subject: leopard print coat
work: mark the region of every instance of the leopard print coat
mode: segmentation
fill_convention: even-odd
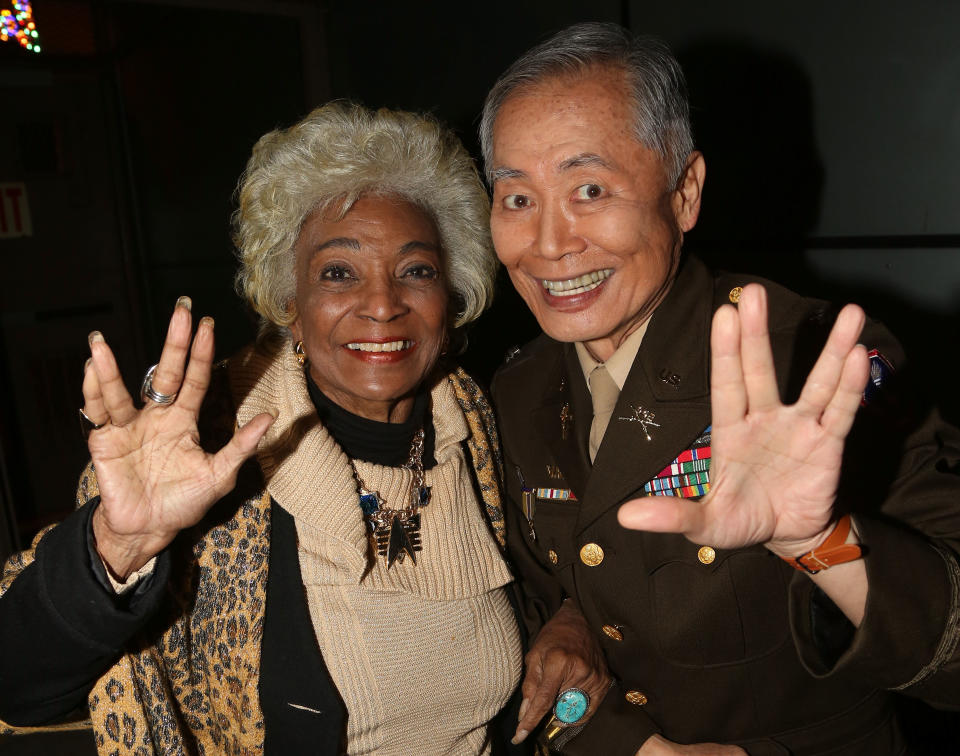
[[[242,474],[236,490],[218,504],[200,526],[182,534],[171,546],[173,570],[162,609],[144,632],[130,642],[125,654],[96,682],[87,700],[99,756],[204,755],[250,755],[263,753],[264,724],[258,696],[260,651],[263,629],[270,542],[270,499],[261,477]],[[471,432],[466,442],[490,526],[502,549],[505,542],[500,488],[502,461],[491,406],[474,381],[460,368],[447,375]],[[236,415],[225,378],[230,366],[218,371],[207,403],[214,437],[233,430]],[[7,561],[0,585],[0,596],[32,560],[43,530],[30,548]],[[85,470],[78,486],[77,503],[80,507],[99,493],[93,465]],[[0,723],[0,733],[17,731]]]

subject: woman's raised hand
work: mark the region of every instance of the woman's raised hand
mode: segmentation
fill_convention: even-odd
[[[89,433],[88,446],[97,474],[101,500],[92,520],[97,550],[116,578],[124,580],[167,546],[182,529],[197,523],[217,500],[233,489],[239,467],[254,451],[275,417],[262,412],[235,433],[227,446],[211,455],[200,447],[197,425],[198,414],[210,380],[214,349],[214,322],[209,316],[201,319],[191,345],[191,300],[181,297],[171,318],[164,346],[152,380],[154,395],[174,395],[173,401],[165,405],[148,398],[139,410],[123,384],[113,352],[98,331],[90,335],[91,358],[87,363],[83,380],[84,414],[99,428]]]

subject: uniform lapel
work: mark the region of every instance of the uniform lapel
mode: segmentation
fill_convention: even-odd
[[[577,526],[578,533],[612,507],[640,489],[695,440],[710,422],[709,387],[709,333],[713,307],[712,277],[697,259],[687,259],[668,296],[652,316],[647,332],[620,396],[586,485]],[[645,424],[630,419],[639,416],[651,421]]]
[[[549,384],[542,405],[533,411],[532,416],[539,434],[545,445],[550,451],[566,481],[579,500],[585,493],[587,476],[590,468],[587,449],[587,441],[592,414],[592,404],[572,344],[562,344],[557,347],[555,360],[546,366]]]

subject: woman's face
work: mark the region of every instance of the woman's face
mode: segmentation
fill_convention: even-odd
[[[340,221],[330,220],[317,210],[306,218],[294,248],[296,256],[295,322],[290,326],[295,341],[302,341],[313,380],[327,396],[349,412],[374,420],[400,422],[408,418],[416,389],[435,365],[444,346],[449,300],[438,231],[423,210],[399,198],[367,197],[359,199]]]

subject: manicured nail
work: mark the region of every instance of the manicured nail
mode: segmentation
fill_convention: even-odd
[[[189,311],[193,310],[192,309],[192,300],[187,296],[182,296],[178,298],[176,305],[178,307],[183,307]]]
[[[518,730],[514,736],[511,741],[512,744],[517,745],[524,741],[529,734],[527,730]]]
[[[279,409],[274,407],[271,407],[267,409],[267,411],[275,420],[279,417]]]
[[[97,331],[92,331],[88,336],[88,343],[91,345],[97,342],[103,342],[104,338],[101,332]]]
[[[88,369],[92,362],[92,358],[87,358],[84,365],[84,373],[85,373],[87,369]]]
[[[523,719],[529,704],[529,699],[524,698],[519,709],[518,716],[518,721],[521,721]]]
[[[200,325],[205,325],[211,328],[215,327],[214,326],[214,319],[209,316],[205,316],[200,320]]]

